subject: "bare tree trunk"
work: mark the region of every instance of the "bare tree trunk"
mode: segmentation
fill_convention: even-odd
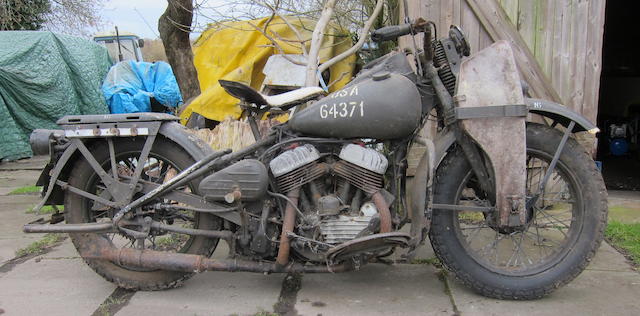
[[[197,96],[201,93],[197,76],[197,71],[193,63],[193,55],[189,38],[191,28],[193,13],[193,5],[192,0],[168,0],[168,5],[164,13],[159,19],[158,27],[168,61],[171,66],[178,83],[183,100],[187,103],[192,98]]]

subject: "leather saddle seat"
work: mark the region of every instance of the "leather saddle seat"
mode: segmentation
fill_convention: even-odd
[[[280,94],[271,96],[265,95],[245,84],[240,82],[224,80],[219,80],[219,82],[224,89],[232,96],[248,104],[254,104],[259,107],[263,106],[276,107],[285,110],[291,107],[314,99],[320,96],[325,95],[325,91],[319,87],[305,87]]]

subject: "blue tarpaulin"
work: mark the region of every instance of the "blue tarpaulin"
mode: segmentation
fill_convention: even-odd
[[[171,108],[174,108],[182,104],[182,98],[175,77],[169,64],[162,62],[150,63],[146,62],[124,61],[113,66],[110,70],[102,86],[102,90],[105,97],[111,113],[122,113],[151,112],[151,105],[150,98],[153,97],[161,104]]]

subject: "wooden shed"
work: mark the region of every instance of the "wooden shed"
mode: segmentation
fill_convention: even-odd
[[[563,104],[582,114],[590,120],[596,122],[602,60],[602,52],[605,6],[605,0],[408,0],[409,11],[412,18],[421,17],[436,23],[441,38],[452,24],[461,26],[465,32],[470,43],[472,52],[476,52],[499,40],[511,41],[522,78],[527,81],[534,96],[555,101]]]
[[[597,140],[588,135],[579,135],[579,139],[595,157],[603,162],[603,174],[608,188],[640,190],[640,61],[634,48],[640,40],[640,20],[636,17],[640,9],[640,1],[572,0],[407,0],[410,18],[422,17],[436,23],[440,37],[444,37],[451,24],[461,26],[467,35],[473,54],[499,39],[511,42],[521,76],[530,86],[532,96],[552,100],[565,105],[597,124],[601,131]],[[615,142],[628,143],[626,150],[614,150]],[[406,48],[410,44],[406,39],[399,43]],[[418,153],[414,151],[411,161],[415,159]]]

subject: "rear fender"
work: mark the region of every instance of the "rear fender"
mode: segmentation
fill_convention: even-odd
[[[37,210],[45,205],[60,205],[64,203],[64,193],[59,186],[55,185],[57,180],[61,180],[67,182],[72,168],[78,160],[83,159],[76,147],[73,144],[66,148],[57,160],[52,160],[43,171],[37,183],[44,186],[43,195],[43,200],[33,209]],[[158,131],[159,137],[164,137],[175,143],[178,147],[183,148],[196,162],[213,152],[210,146],[186,128],[178,123],[173,121],[163,121]],[[86,138],[85,144],[88,148],[96,141],[103,138]]]

